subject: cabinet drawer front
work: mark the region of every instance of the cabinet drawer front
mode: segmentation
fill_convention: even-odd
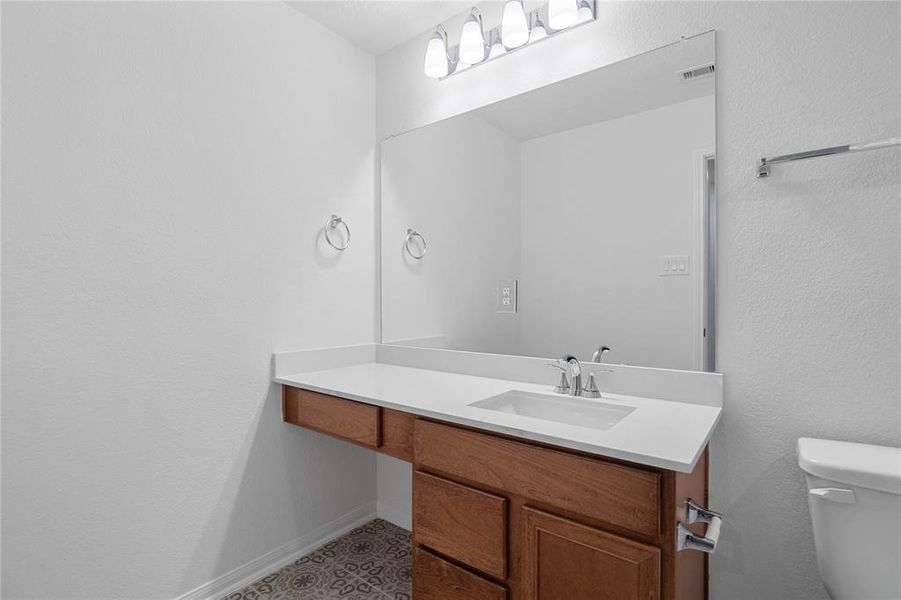
[[[414,541],[499,579],[506,578],[506,517],[507,499],[417,471],[414,475],[413,488],[413,537]]]
[[[399,459],[409,462],[413,462],[413,432],[415,417],[411,414],[382,407],[381,418],[381,444],[380,451]]]
[[[504,587],[454,565],[420,548],[414,548],[413,597],[432,600],[506,600],[507,594]]]
[[[375,449],[379,443],[379,408],[361,403],[292,387],[283,386],[283,401],[284,421],[314,430]]]
[[[541,511],[523,507],[523,580],[525,598],[556,600],[658,600],[660,596],[660,549],[636,542]]]
[[[501,490],[657,539],[660,532],[660,495],[661,479],[659,473],[629,467],[481,433],[417,419],[414,433],[414,452],[417,465],[459,477],[465,480]]]

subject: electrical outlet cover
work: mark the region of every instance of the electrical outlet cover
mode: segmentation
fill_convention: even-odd
[[[497,287],[497,306],[496,308],[498,313],[517,313],[518,280],[513,279],[507,280],[499,280]]]

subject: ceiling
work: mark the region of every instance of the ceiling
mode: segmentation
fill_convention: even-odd
[[[710,32],[663,47],[475,110],[475,114],[521,141],[572,129],[705,96],[715,94],[715,76],[710,76],[686,82],[680,81],[676,74],[680,71],[715,61],[714,34]]]
[[[310,17],[371,54],[378,55],[465,11],[473,4],[473,0],[301,0],[287,2],[290,6]]]

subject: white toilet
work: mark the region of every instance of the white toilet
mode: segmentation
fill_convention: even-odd
[[[806,474],[809,505],[820,575],[832,600],[901,600],[901,448],[806,438],[798,441],[798,462]]]

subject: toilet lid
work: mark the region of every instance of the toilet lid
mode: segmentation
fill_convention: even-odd
[[[901,494],[901,448],[810,438],[799,438],[798,443],[798,465],[806,472],[812,475],[837,482],[895,494]]]

